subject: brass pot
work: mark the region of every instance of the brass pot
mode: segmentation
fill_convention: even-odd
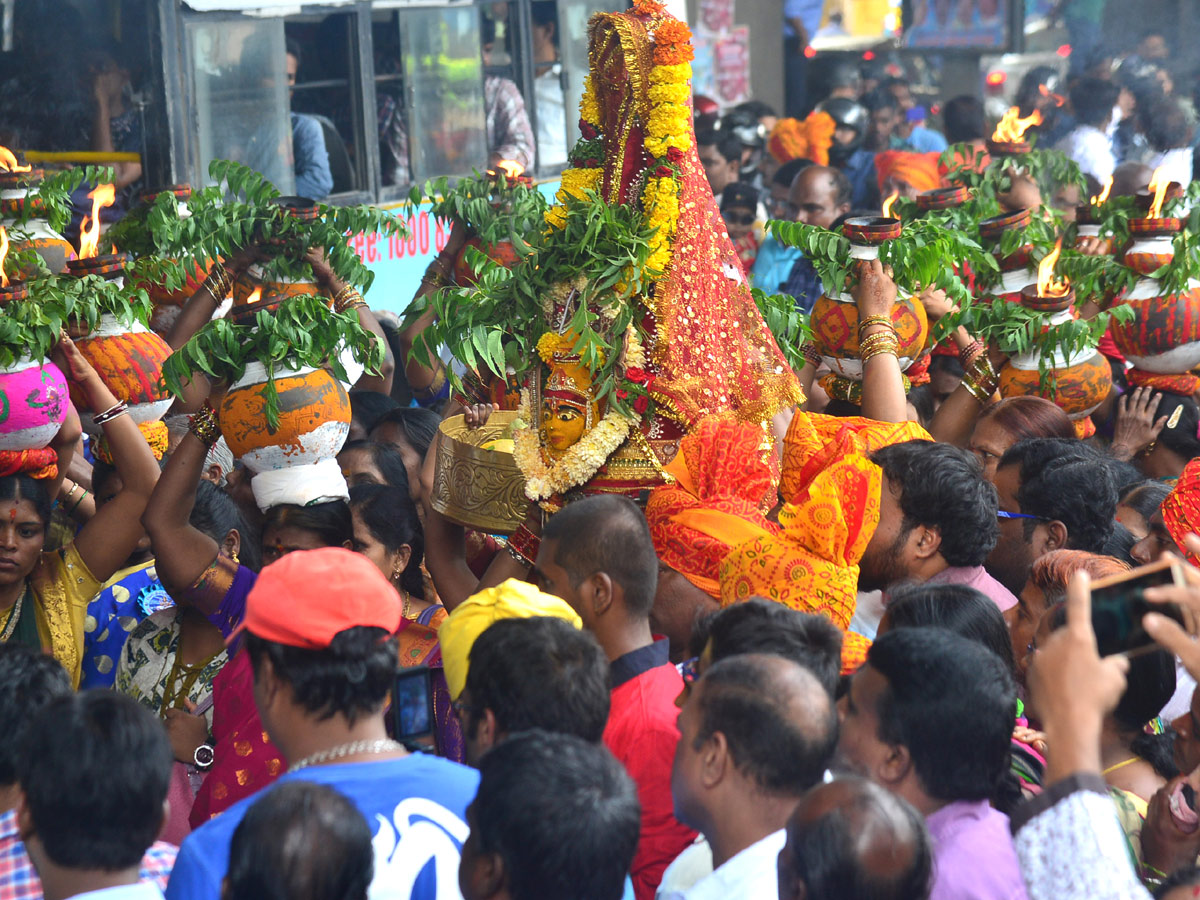
[[[524,491],[525,482],[511,452],[483,447],[487,442],[508,437],[510,427],[517,417],[514,411],[496,411],[482,428],[468,429],[461,414],[441,422],[437,439],[436,468],[432,491],[431,502],[434,509],[456,523],[488,533],[511,534],[525,519],[529,503]]]

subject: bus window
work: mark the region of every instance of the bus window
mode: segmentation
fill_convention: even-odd
[[[558,63],[561,68],[560,80],[565,97],[563,118],[566,129],[566,148],[572,147],[579,137],[577,112],[583,91],[583,84],[589,68],[587,26],[588,21],[594,13],[603,11],[612,12],[624,9],[626,5],[620,0],[557,0],[557,19],[556,26]],[[539,14],[535,8],[543,3],[534,2],[535,52],[536,56],[536,31]],[[550,160],[543,158],[543,165],[554,167]],[[539,116],[541,116],[541,102],[539,93]]]
[[[408,135],[408,116],[400,44],[399,13],[376,10],[372,14],[373,67],[375,84],[376,121],[381,171],[380,184],[384,186],[404,186],[412,183]]]
[[[478,11],[470,6],[450,8],[421,8],[403,11],[399,18],[406,105],[408,110],[408,147],[411,164],[410,179],[418,183],[439,175],[465,175],[486,166],[488,154],[484,131],[484,112]]]
[[[356,139],[362,132],[361,95],[355,75],[357,61],[356,20],[354,12],[288,17],[285,29],[288,79],[291,90],[290,109],[296,190],[299,194],[317,199],[354,192],[366,188],[367,181]]]
[[[295,192],[288,104],[284,29],[282,20],[222,19],[190,17],[185,22],[192,67],[197,128],[197,170],[191,174],[192,183],[208,183],[207,167],[213,159],[233,159],[259,171],[287,195]]]
[[[559,171],[566,165],[568,152],[567,135],[564,68],[560,58],[558,16],[555,0],[537,0],[531,4],[532,16],[531,33],[534,68],[534,103],[536,110],[538,157],[539,170]]]
[[[480,43],[484,66],[484,104],[489,167],[502,166],[510,171],[523,171],[534,166],[536,153],[534,133],[525,98],[515,79],[515,45],[508,24],[509,3],[490,3],[481,8],[480,26]]]

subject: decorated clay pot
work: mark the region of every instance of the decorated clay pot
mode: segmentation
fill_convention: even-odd
[[[1088,203],[1077,206],[1076,211],[1076,219],[1077,247],[1083,238],[1101,238],[1101,227],[1098,216],[1099,210],[1095,205]],[[1105,255],[1112,254],[1112,244],[1111,235],[1105,238]]]
[[[105,254],[79,259],[72,259],[67,262],[67,270],[69,274],[79,277],[90,275],[98,276],[108,280],[114,281],[123,286],[124,282],[125,266],[127,259],[126,254],[118,253],[116,254]]]
[[[11,366],[0,368],[0,451],[21,451],[46,447],[58,432],[66,417],[69,406],[69,392],[65,377],[55,364],[49,361],[40,363],[23,356]]]
[[[161,384],[162,366],[173,351],[164,339],[136,321],[131,325],[125,325],[116,316],[105,314],[100,317],[97,327],[87,335],[76,340],[76,346],[97,372],[101,379],[117,399],[128,404],[128,416],[139,425],[161,420],[175,399]],[[71,395],[85,430],[92,434],[99,434],[102,430],[93,423],[93,413],[82,391],[72,384]]]
[[[252,266],[235,281],[233,287],[233,304],[229,312],[230,320],[238,324],[246,324],[252,322],[260,310],[275,311],[283,301],[296,297],[321,294],[320,289],[316,283],[310,280],[263,274],[262,269]]]
[[[1013,156],[1018,156],[1031,152],[1032,144],[1028,141],[1002,141],[987,139],[985,143],[988,152],[992,157]]]
[[[1112,386],[1111,368],[1106,358],[1095,350],[1089,350],[1070,358],[1055,353],[1051,366],[1049,391],[1042,392],[1040,368],[1042,353],[1037,351],[1012,357],[1000,373],[999,389],[1002,397],[1029,396],[1042,396],[1058,405],[1074,421],[1083,421],[1107,398]]]
[[[243,375],[230,389],[217,412],[222,433],[235,457],[242,461],[253,474],[252,485],[256,500],[262,510],[283,502],[304,504],[348,496],[345,483],[335,459],[348,434],[351,415],[348,395],[332,374],[323,369],[276,367],[275,384],[278,395],[279,423],[273,429],[267,421],[266,366],[257,361],[248,363]]]
[[[1029,285],[1036,284],[1038,274],[1030,264],[1031,245],[1023,245],[1014,252],[1003,257],[999,255],[998,246],[1003,235],[1008,232],[1025,228],[1031,221],[1030,210],[1022,209],[984,219],[979,223],[980,235],[983,240],[998,245],[993,251],[1000,268],[999,281],[990,288],[989,294],[1014,302],[1019,302],[1021,291]]]
[[[473,237],[468,239],[456,258],[454,268],[455,282],[459,285],[470,285],[476,282],[477,276],[466,260],[466,247],[473,247],[487,255],[489,259],[507,268],[512,268],[520,259],[511,241],[502,241],[489,245],[484,245],[480,238]]]
[[[1173,260],[1175,255],[1173,244],[1174,236],[1182,230],[1182,220],[1175,218],[1134,218],[1129,221],[1131,243],[1124,256],[1124,261],[1126,265],[1143,275],[1149,275]]]
[[[969,197],[969,190],[962,186],[939,188],[923,192],[917,195],[916,200],[918,209],[925,211],[946,209],[961,206]]]
[[[814,343],[833,374],[852,381],[862,381],[862,363],[859,358],[858,311],[852,295],[844,291],[832,292],[830,286],[825,285],[823,292],[814,305],[810,321]],[[924,306],[906,290],[900,288],[891,311],[891,318],[900,345],[898,354],[901,370],[905,370],[924,354],[929,328]],[[879,245],[901,234],[900,220],[883,217],[857,217],[846,221],[842,232],[851,241],[850,254],[851,259],[878,259]]]
[[[35,250],[53,275],[65,271],[67,262],[75,257],[75,249],[62,235],[51,229],[45,217],[44,205],[36,190],[42,179],[42,170],[37,169],[26,173],[0,172],[0,223],[9,232],[11,243],[10,251]],[[23,224],[15,224],[17,219],[27,208],[32,216]],[[36,276],[36,271],[22,271],[24,277]]]
[[[1118,349],[1137,369],[1154,374],[1173,375],[1186,373],[1200,365],[1200,282],[1193,281],[1187,291],[1163,295],[1156,279],[1142,278],[1123,299],[1123,303],[1133,308],[1136,316],[1129,322],[1112,321],[1111,332]]]
[[[28,290],[26,282],[22,281],[13,281],[5,286],[0,286],[0,307],[12,302],[26,299],[28,296]]]

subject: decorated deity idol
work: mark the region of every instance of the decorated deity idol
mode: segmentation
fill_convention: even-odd
[[[527,235],[530,252],[509,269],[485,266],[476,285],[443,292],[415,310],[432,310],[436,321],[424,340],[430,347],[444,344],[471,369],[522,384],[521,403],[511,432],[514,461],[525,481],[525,495],[551,511],[577,493],[616,492],[642,501],[650,488],[672,480],[664,468],[677,454],[681,438],[706,415],[722,412],[756,425],[802,400],[801,387],[754,304],[698,156],[692,123],[690,30],[654,0],[639,0],[628,13],[597,13],[589,23],[590,69],[581,104],[580,135],[541,234]]]

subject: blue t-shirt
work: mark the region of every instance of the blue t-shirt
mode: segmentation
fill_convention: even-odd
[[[320,766],[281,776],[277,783],[298,779],[330,785],[354,802],[372,829],[376,871],[369,895],[375,900],[444,900],[459,897],[458,872],[461,849],[467,837],[466,810],[478,789],[478,771],[428,754],[414,754],[400,759]],[[182,845],[166,891],[167,900],[219,900],[233,832],[259,793],[239,802],[192,833]]]

